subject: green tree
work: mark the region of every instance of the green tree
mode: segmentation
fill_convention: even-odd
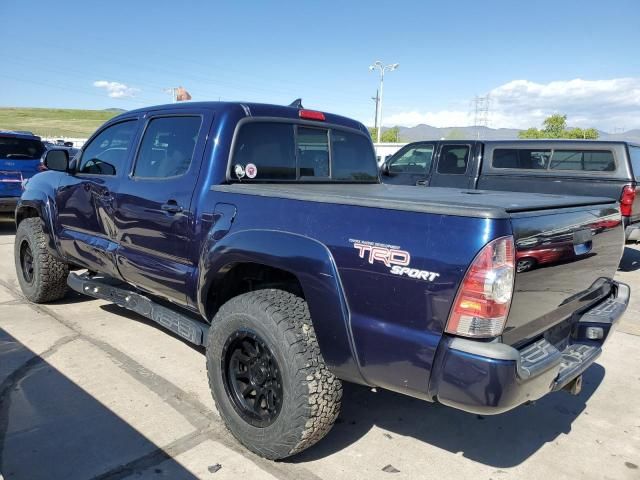
[[[388,143],[396,143],[400,142],[399,131],[399,127],[392,127],[394,128],[383,129],[381,136],[381,142]],[[373,127],[368,127],[369,132],[373,141],[377,143],[377,128]]]
[[[519,132],[519,138],[524,139],[536,139],[543,138],[543,134],[542,131],[536,128],[530,128],[526,130],[524,130]]]
[[[566,121],[568,116],[560,114],[553,114],[544,120],[542,129],[538,129],[533,127],[523,131],[519,132],[519,138],[524,139],[597,139],[599,135],[597,130],[593,128],[586,129],[576,128],[568,129]]]
[[[567,116],[559,114],[553,114],[544,120],[543,125],[544,138],[566,138],[566,122]]]
[[[381,139],[382,142],[396,143],[399,142],[399,128],[397,127],[393,127],[382,132]]]

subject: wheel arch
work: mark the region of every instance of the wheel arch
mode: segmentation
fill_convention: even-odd
[[[53,232],[53,226],[52,203],[46,194],[40,191],[25,190],[16,207],[15,214],[15,224],[17,229],[21,222],[27,218],[39,218],[41,221],[43,234],[45,235],[48,249],[52,255],[61,260],[63,259],[59,252]]]
[[[247,230],[227,235],[218,241],[210,240],[205,243],[199,263],[197,306],[204,318],[210,319],[220,305],[229,298],[229,291],[243,293],[252,289],[237,288],[237,282],[247,279],[236,272],[265,273],[267,282],[258,284],[258,288],[279,288],[302,296],[307,302],[314,328],[323,357],[327,365],[338,378],[358,383],[366,383],[360,372],[350,327],[348,307],[334,260],[326,246],[315,240],[292,233],[268,230]],[[270,280],[280,281],[282,286],[270,285]]]

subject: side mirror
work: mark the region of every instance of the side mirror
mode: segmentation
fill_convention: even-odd
[[[69,155],[67,150],[59,149],[53,149],[46,152],[44,160],[44,165],[50,170],[66,172],[69,170]]]
[[[388,161],[385,161],[382,166],[381,169],[382,174],[386,176],[389,176],[389,165]]]

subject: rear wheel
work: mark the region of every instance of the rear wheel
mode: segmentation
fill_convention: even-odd
[[[299,452],[311,446],[326,435],[338,416],[342,391],[341,383],[327,368],[322,359],[305,301],[290,293],[273,289],[247,293],[234,298],[221,307],[213,320],[207,343],[207,367],[210,386],[219,412],[227,427],[238,440],[253,452],[270,459],[281,459]]]
[[[67,290],[67,278],[69,270],[67,264],[59,260],[50,253],[47,247],[47,241],[42,228],[41,220],[37,218],[27,218],[20,223],[16,233],[14,249],[15,263],[18,281],[22,291],[26,298],[35,303],[43,303],[57,300],[63,297]]]

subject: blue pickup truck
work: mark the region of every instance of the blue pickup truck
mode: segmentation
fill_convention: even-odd
[[[293,106],[215,102],[158,106],[125,113],[102,125],[71,162],[66,151],[52,150],[44,157],[48,170],[29,181],[16,210],[15,265],[25,298],[37,303],[60,300],[69,288],[144,315],[193,344],[205,346],[209,382],[217,407],[228,429],[249,449],[269,459],[282,459],[310,447],[327,433],[338,416],[343,381],[382,388],[475,413],[498,414],[557,390],[579,392],[583,372],[594,362],[629,301],[629,287],[612,280],[623,250],[624,232],[618,203],[611,199],[435,188],[426,189],[380,184],[372,142],[363,124],[340,116]],[[541,239],[560,250],[553,262],[517,272],[518,255],[539,245]]]
[[[13,215],[18,200],[22,192],[25,181],[43,169],[42,158],[46,148],[40,138],[29,132],[21,132],[0,130],[0,215],[8,214]]]

